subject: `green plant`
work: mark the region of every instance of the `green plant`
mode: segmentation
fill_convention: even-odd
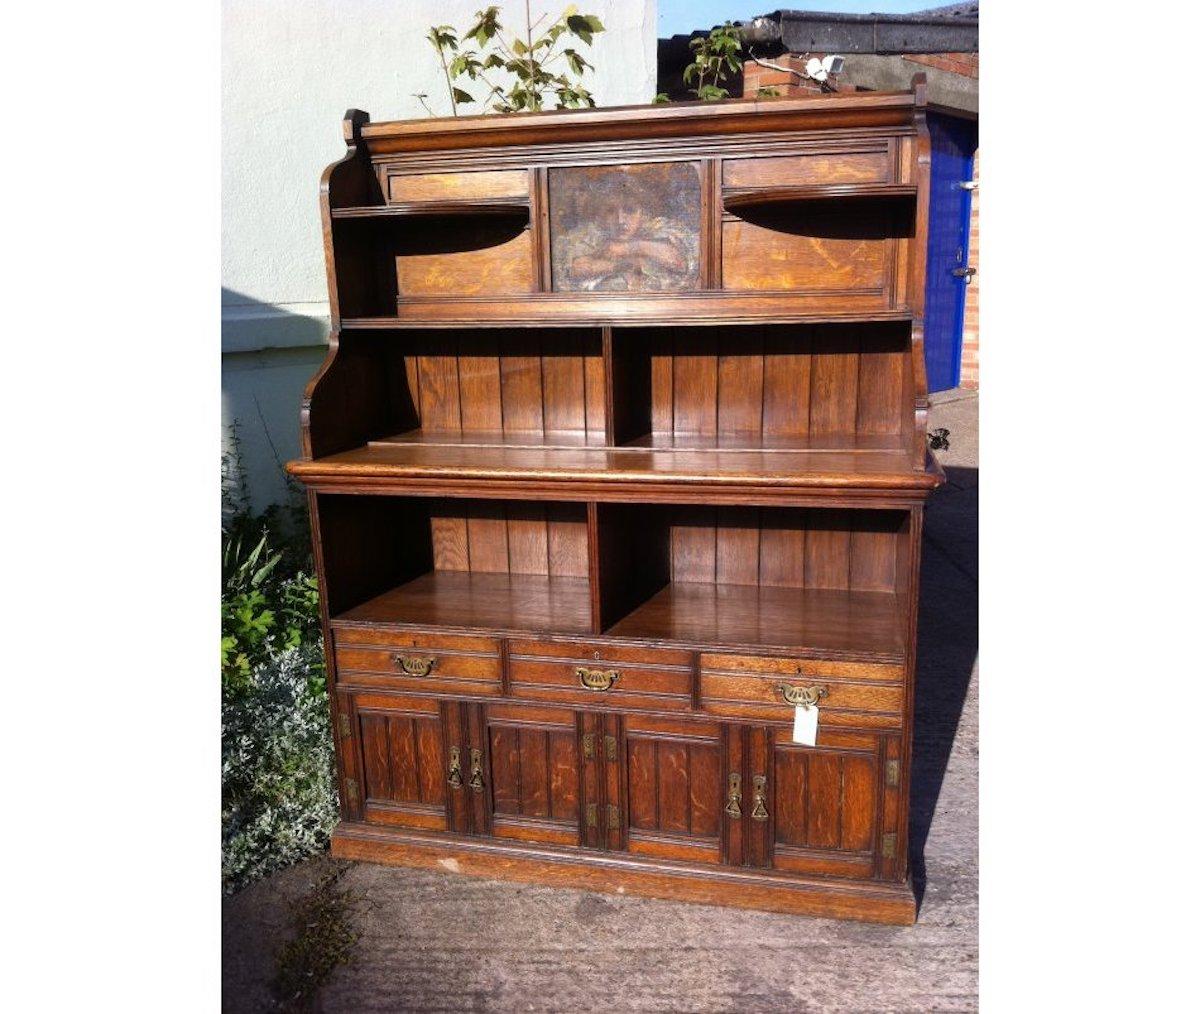
[[[297,506],[275,506],[256,514],[249,509],[235,437],[222,459],[222,566],[220,662],[222,687],[222,867],[225,890],[234,890],[256,878],[324,848],[337,814],[317,589],[305,519]]]
[[[683,84],[695,84],[692,92],[700,101],[713,101],[728,98],[730,93],[723,85],[729,76],[742,70],[742,34],[740,28],[728,21],[722,26],[713,28],[708,35],[692,39],[689,44],[694,53],[692,62],[683,71]]]
[[[333,749],[327,700],[323,686],[313,677],[322,670],[320,644],[273,651],[265,661],[253,666],[237,693],[224,693],[222,703],[222,878],[225,891],[233,891],[269,873],[325,849],[338,816],[333,773]]]
[[[475,96],[463,86],[468,81],[481,83],[488,91],[483,103],[491,102],[491,109],[503,113],[544,108],[549,101],[562,108],[596,105],[591,94],[581,83],[586,70],[594,69],[574,46],[558,46],[575,38],[590,47],[595,35],[605,30],[597,16],[579,13],[573,3],[535,39],[534,33],[546,16],[532,22],[529,0],[526,0],[525,38],[513,34],[506,42],[497,5],[476,12],[474,23],[461,35],[450,25],[433,26],[425,36],[439,57],[448,90],[452,114],[457,116],[461,105],[475,103]],[[500,73],[507,75],[507,87],[497,84],[490,75]],[[417,96],[428,109],[424,94]],[[459,48],[470,41],[475,47]],[[563,60],[564,66],[553,66]]]

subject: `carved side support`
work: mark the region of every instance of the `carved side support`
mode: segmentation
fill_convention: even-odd
[[[358,109],[349,109],[341,124],[348,149],[343,158],[329,165],[322,174],[320,182],[320,207],[332,327],[335,332],[341,327],[341,311],[337,279],[331,207],[365,206],[384,203],[377,179],[372,171],[366,146],[362,143],[361,130],[369,121],[369,114]]]

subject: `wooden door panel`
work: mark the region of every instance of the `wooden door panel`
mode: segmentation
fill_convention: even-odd
[[[888,796],[897,790],[884,776],[888,745],[895,740],[862,733],[836,733],[819,749],[792,744],[789,729],[750,729],[750,771],[751,785],[761,787],[761,808],[754,797],[749,832],[751,842],[749,864],[798,873],[847,877],[869,877],[886,872],[880,862],[881,825]]]
[[[716,723],[632,716],[624,716],[623,814],[626,831],[626,848],[633,853],[668,858],[717,863],[722,861],[722,813],[724,789],[721,727]]]
[[[728,818],[730,862],[804,875],[894,879],[897,867],[897,834],[899,786],[899,741],[898,737],[834,729],[822,734],[820,748],[802,747],[791,742],[791,729],[776,727],[731,728],[727,736],[730,771],[734,773],[741,758],[742,819]]]
[[[439,702],[429,699],[362,694],[348,699],[356,732],[356,754],[362,782],[362,818],[369,822],[426,829],[446,830],[452,826],[448,806],[448,746],[446,736],[446,716]]]
[[[503,705],[484,709],[484,733],[489,759],[491,818],[491,833],[498,837],[570,845],[581,845],[580,824],[581,799],[579,734],[577,716],[570,710]]]

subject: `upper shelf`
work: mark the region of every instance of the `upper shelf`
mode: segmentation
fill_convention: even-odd
[[[910,453],[897,442],[863,449],[819,446],[816,441],[806,448],[761,447],[730,448],[561,446],[530,439],[505,445],[384,440],[318,459],[289,462],[288,471],[316,488],[357,490],[400,485],[407,492],[479,489],[492,494],[528,499],[623,500],[651,497],[664,501],[717,503],[773,502],[800,495],[921,496],[942,482],[941,470],[929,455],[923,470],[912,468]]]
[[[331,208],[330,213],[333,219],[366,219],[417,216],[471,216],[476,215],[529,216],[529,200],[516,198],[477,198],[468,200],[447,200],[412,202],[399,202],[386,205]]]
[[[743,188],[727,188],[723,190],[723,202],[726,209],[809,201],[850,198],[885,197],[915,197],[918,191],[916,185],[885,183],[832,184]]]
[[[845,291],[704,291],[669,293],[531,293],[506,296],[414,297],[397,299],[395,316],[347,317],[341,321],[342,328],[368,330],[423,327],[599,326],[609,324],[712,324],[817,322],[828,321],[910,321],[913,315],[909,309],[890,307],[886,293]]]

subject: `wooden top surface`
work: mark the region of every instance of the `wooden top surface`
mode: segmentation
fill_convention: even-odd
[[[745,649],[767,647],[838,656],[894,661],[903,660],[906,625],[899,598],[893,593],[673,582],[662,588],[604,633],[609,638]],[[589,636],[591,619],[587,578],[434,571],[400,585],[332,619],[334,627],[349,624],[448,627],[494,632]]]
[[[554,446],[373,442],[362,447],[310,461],[291,461],[287,470],[304,481],[319,484],[354,479],[437,480],[447,483],[469,480],[537,482],[564,487],[601,482],[612,487],[644,484],[753,489],[766,487],[790,489],[870,489],[925,494],[943,481],[931,456],[924,471],[913,470],[906,449],[841,450],[787,449],[680,449],[636,447]]]
[[[370,123],[365,112],[349,110],[344,121],[348,144],[363,142],[373,154],[408,151],[478,147],[498,147],[538,143],[636,139],[643,137],[668,137],[858,126],[903,126],[911,122],[914,109],[924,104],[923,93],[905,92],[846,93],[800,97],[725,100],[718,102],[690,102],[581,109],[563,109],[500,115],[490,114]]]

